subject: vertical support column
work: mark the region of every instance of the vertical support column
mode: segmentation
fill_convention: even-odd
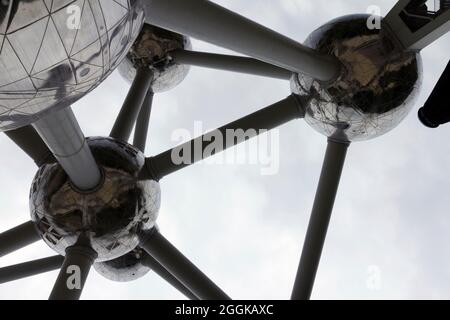
[[[143,152],[145,152],[148,132],[153,100],[154,94],[151,90],[148,90],[147,94],[144,101],[139,113],[136,123],[134,136],[133,145]]]
[[[154,75],[152,71],[147,67],[142,67],[137,69],[135,78],[118,116],[110,133],[110,137],[126,142],[129,138],[147,94],[151,87]]]
[[[327,149],[320,179],[309,223],[306,235],[296,278],[292,295],[292,300],[309,300],[311,295],[322,252],[336,196],[349,144],[344,142],[337,142],[329,139]]]
[[[34,127],[65,171],[74,185],[74,186],[83,191],[91,190],[98,186],[101,181],[101,172],[93,156],[82,131],[73,113],[72,109],[69,107],[51,114],[33,124]]]
[[[78,300],[80,297],[83,289],[91,268],[94,262],[97,257],[97,253],[87,244],[82,241],[78,241],[78,243],[73,246],[66,249],[66,255],[58,277],[48,300]]]
[[[441,125],[450,122],[450,103],[448,99],[448,90],[450,87],[450,62],[449,62],[444,72],[425,103],[423,107],[419,109],[418,116],[420,121],[426,126],[432,128],[436,128]]]

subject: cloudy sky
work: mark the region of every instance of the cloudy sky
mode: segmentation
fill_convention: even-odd
[[[416,110],[422,105],[449,60],[450,34],[423,51],[425,74],[421,97],[410,116],[394,131],[376,140],[354,144],[350,148],[312,298],[317,299],[450,299],[450,198],[447,191],[450,187],[450,125],[431,131],[417,121]],[[198,164],[161,180],[162,206],[158,223],[163,234],[234,299],[289,299],[326,146],[326,139],[299,120],[280,127],[279,171],[277,175],[263,176],[259,165],[227,165]],[[176,144],[171,138],[174,130],[182,128],[192,131],[195,121],[202,121],[204,128],[214,128],[260,109],[287,96],[289,92],[289,82],[197,68],[192,68],[186,80],[173,91],[155,96],[147,155],[156,154]],[[396,1],[386,0],[248,0],[215,0],[221,4],[301,42],[312,30],[335,17],[352,13],[364,13],[371,4],[380,6],[382,14],[386,14]],[[1,230],[7,230],[29,219],[28,196],[30,184],[36,170],[33,162],[4,135],[0,135],[0,204]],[[109,132],[129,86],[116,72],[94,92],[73,107],[86,136],[104,135]],[[135,283],[113,283],[91,271],[82,299],[180,299],[184,298],[152,272]],[[54,272],[0,286],[0,299],[47,299],[58,272]],[[0,260],[0,267],[54,254],[42,241]],[[228,52],[194,40],[194,50]]]

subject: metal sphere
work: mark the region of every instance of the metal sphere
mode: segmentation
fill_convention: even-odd
[[[184,80],[190,70],[189,66],[176,63],[168,55],[171,51],[182,49],[191,50],[192,46],[189,38],[185,36],[145,23],[143,28],[138,38],[132,47],[126,59],[120,65],[118,69],[120,73],[127,81],[132,82],[136,74],[136,69],[143,66],[148,67],[154,72],[154,78],[151,87],[154,93],[167,91],[173,89]]]
[[[99,262],[94,264],[95,270],[101,275],[107,279],[118,282],[129,282],[134,281],[146,275],[151,269],[149,266],[145,265],[145,258],[147,254],[144,250],[138,247],[134,249],[126,254],[118,258],[109,261]]]
[[[98,261],[112,260],[121,256],[134,249],[139,243],[137,234],[138,230],[148,230],[154,227],[160,204],[160,188],[157,182],[149,180],[140,181],[136,178],[144,165],[144,155],[137,149],[125,143],[109,138],[89,138],[88,143],[96,160],[103,172],[104,180],[97,190],[89,193],[83,193],[76,190],[59,164],[49,164],[41,167],[33,181],[30,194],[30,201],[31,217],[43,239],[49,246],[59,254],[64,255],[67,247],[74,245],[79,236],[83,235],[89,239],[92,247],[98,254]]]
[[[331,83],[324,83],[304,75],[294,75],[291,81],[292,92],[304,97],[307,102],[305,120],[317,131],[329,137],[334,137],[338,135],[340,140],[355,141],[368,140],[382,135],[396,127],[407,115],[412,107],[421,84],[422,74],[422,62],[419,52],[398,50],[388,34],[378,29],[370,29],[367,22],[370,15],[349,15],[334,20],[315,30],[304,44],[320,52],[336,56],[341,63],[343,68],[341,76],[335,81]]]
[[[7,1],[8,5],[0,4],[0,131],[15,129],[35,122],[49,112],[64,108],[78,100],[99,85],[121,62],[139,33],[144,20],[144,11],[139,1],[130,0],[116,1],[47,1]]]

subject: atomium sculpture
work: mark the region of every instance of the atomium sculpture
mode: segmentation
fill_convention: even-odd
[[[421,83],[422,67],[419,51],[449,31],[450,9],[445,0],[435,12],[424,10],[421,1],[400,0],[382,21],[381,29],[368,27],[369,15],[351,15],[335,19],[314,31],[303,45],[208,1],[201,0],[80,1],[15,1],[0,5],[0,82],[0,128],[34,160],[39,168],[32,185],[30,195],[31,221],[0,234],[0,257],[42,239],[59,255],[0,269],[0,283],[61,268],[50,299],[78,299],[92,266],[107,279],[124,282],[139,279],[152,270],[191,299],[230,299],[225,293],[163,237],[156,224],[160,200],[160,179],[202,159],[208,155],[193,153],[190,163],[174,163],[171,155],[187,147],[201,145],[204,151],[209,145],[210,135],[226,137],[226,130],[270,129],[303,117],[308,124],[328,138],[328,146],[291,299],[309,299],[311,294],[348,147],[352,142],[375,138],[395,128],[411,111]],[[175,148],[146,159],[144,154],[154,93],[172,89],[184,79],[191,65],[247,73],[290,81],[293,94],[261,110]],[[108,138],[85,138],[69,105],[96,87],[117,65],[122,76],[133,83]],[[248,56],[222,55],[192,51],[189,35]],[[70,5],[81,5],[83,26],[75,33],[60,27]],[[81,269],[81,289],[67,288],[68,268],[74,265]],[[136,130],[132,144],[128,143],[134,126]],[[246,141],[243,136],[234,141],[234,145]],[[42,31],[43,22],[49,27]],[[223,142],[223,149],[231,146]]]

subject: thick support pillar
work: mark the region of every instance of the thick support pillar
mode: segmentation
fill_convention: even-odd
[[[82,131],[70,107],[51,113],[44,118],[38,121],[33,125],[39,134],[69,177],[74,186],[83,191],[88,191],[93,189],[98,186],[101,181],[101,172],[93,156]]]
[[[306,300],[310,299],[324,244],[341,176],[349,144],[329,140],[322,171],[311,215],[306,235],[296,278],[292,295],[292,300]]]

